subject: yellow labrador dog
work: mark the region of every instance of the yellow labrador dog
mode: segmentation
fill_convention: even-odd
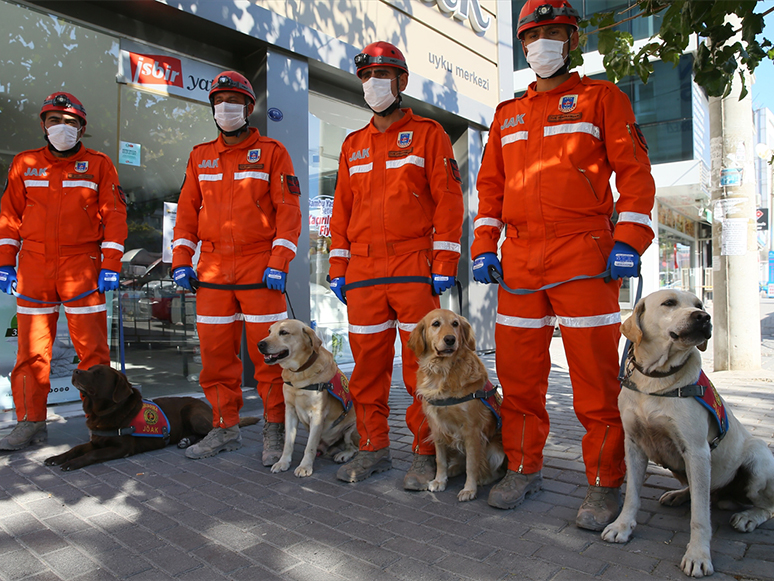
[[[285,404],[285,439],[282,457],[270,468],[273,473],[282,472],[289,469],[299,421],[310,432],[302,460],[294,472],[297,477],[307,477],[313,473],[313,464],[317,453],[332,457],[335,462],[344,463],[351,459],[358,450],[359,442],[355,413],[348,390],[347,378],[340,372],[332,354],[322,346],[321,340],[310,327],[295,319],[286,319],[272,324],[268,337],[259,342],[258,347],[267,364],[278,364],[282,367],[283,389]]]
[[[417,376],[417,396],[422,402],[423,412],[427,418],[436,450],[436,476],[428,485],[428,490],[435,492],[445,490],[449,476],[460,473],[464,462],[466,477],[464,488],[458,494],[459,502],[476,499],[478,486],[488,484],[504,475],[506,464],[499,421],[499,397],[488,379],[486,368],[475,352],[475,338],[469,322],[463,317],[445,309],[436,309],[427,314],[410,334],[408,345],[417,356],[419,365]]]
[[[734,416],[719,396],[701,371],[700,349],[704,350],[711,335],[711,319],[696,296],[682,291],[662,290],[648,296],[637,303],[633,315],[621,326],[622,333],[634,344],[626,365],[619,402],[625,435],[627,478],[626,498],[620,516],[601,533],[604,541],[625,543],[634,531],[648,459],[669,469],[684,488],[666,493],[660,498],[661,504],[675,506],[691,500],[691,529],[689,542],[680,566],[686,575],[700,577],[714,573],[710,552],[711,529],[710,514],[710,494],[716,500],[732,500],[749,507],[733,515],[731,525],[740,532],[750,532],[774,515],[774,457],[762,440],[752,437]],[[706,405],[697,400],[703,390],[707,393]],[[727,418],[727,431],[723,431],[723,417]],[[713,407],[718,413],[717,419],[710,411]]]

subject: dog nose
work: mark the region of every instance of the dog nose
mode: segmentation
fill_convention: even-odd
[[[691,313],[691,317],[695,322],[703,325],[709,323],[711,318],[709,314],[704,311],[696,311]]]
[[[76,368],[73,372],[74,375],[78,375],[83,372],[82,371],[82,370]]]
[[[261,353],[264,353],[266,348],[266,342],[263,340],[258,343],[258,348]]]
[[[452,346],[454,345],[456,341],[456,337],[452,335],[448,335],[444,337],[444,343],[448,346]]]

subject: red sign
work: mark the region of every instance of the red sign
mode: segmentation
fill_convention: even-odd
[[[158,55],[145,55],[130,52],[131,82],[143,85],[165,85],[170,86],[183,87],[183,79],[181,60],[173,57]]]

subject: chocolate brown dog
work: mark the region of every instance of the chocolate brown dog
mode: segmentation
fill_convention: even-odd
[[[125,375],[107,365],[96,365],[87,370],[74,370],[72,377],[73,384],[81,393],[87,426],[91,432],[90,442],[76,446],[67,452],[46,459],[45,464],[49,466],[59,465],[65,471],[162,448],[169,444],[176,444],[180,447],[186,447],[202,439],[212,428],[212,409],[206,402],[192,397],[164,397],[151,400],[157,407],[143,401],[140,391],[132,386]],[[240,427],[258,423],[259,417],[245,417],[240,420]]]

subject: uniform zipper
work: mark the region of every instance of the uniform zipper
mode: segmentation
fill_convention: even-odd
[[[526,427],[526,414],[523,414],[523,423],[521,441],[521,448],[520,446],[521,454],[521,459],[520,464],[517,471],[519,474],[523,473],[524,463],[524,446]]]
[[[595,198],[595,199],[600,200],[599,199],[593,186],[590,180],[586,174],[586,170],[580,168],[576,168],[583,176],[586,180]]]
[[[640,161],[637,159],[636,150],[636,145],[635,141],[634,136],[632,132],[630,124],[626,123],[627,132],[629,133],[633,148],[633,153],[635,160]]]
[[[420,433],[421,435],[421,430],[423,425],[424,425],[426,418],[423,418],[422,423],[421,421],[417,434],[418,438]],[[414,449],[414,453],[419,454],[419,444],[417,444]]]
[[[280,174],[282,200],[283,205],[285,202],[285,174]]]
[[[597,468],[597,472],[595,482],[595,486],[600,487],[600,470],[603,452],[606,441],[608,435],[609,427],[607,424],[605,433],[602,444],[600,450]]]
[[[22,421],[27,421],[29,406],[27,401],[26,386],[26,375],[24,375],[23,378],[23,400],[25,403],[25,413],[23,418]]]

